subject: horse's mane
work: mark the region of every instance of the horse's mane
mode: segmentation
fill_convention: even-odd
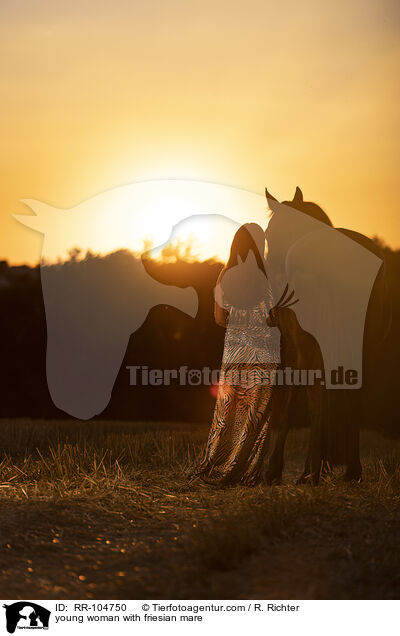
[[[304,201],[302,191],[297,186],[295,195],[292,201],[283,201],[283,204],[287,205],[304,213],[332,227],[334,227],[329,217],[320,206],[313,202]]]

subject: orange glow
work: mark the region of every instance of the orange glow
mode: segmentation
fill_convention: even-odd
[[[31,197],[61,208],[70,208],[99,193],[122,184],[157,178],[195,179],[243,188],[262,194],[265,185],[280,199],[291,199],[297,184],[301,186],[306,199],[320,203],[337,227],[349,227],[369,235],[378,234],[392,246],[400,245],[400,225],[398,219],[398,79],[399,46],[397,5],[389,0],[358,0],[342,5],[333,0],[282,3],[254,0],[231,3],[206,0],[138,3],[94,1],[64,4],[23,0],[17,3],[4,3],[0,10],[2,110],[1,116],[0,257],[15,262],[36,263],[40,257],[41,237],[18,224],[10,214],[26,212],[19,200]]]

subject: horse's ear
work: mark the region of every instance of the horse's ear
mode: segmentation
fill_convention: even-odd
[[[295,204],[302,204],[303,202],[303,194],[300,188],[297,185],[294,197],[292,202]]]
[[[269,193],[267,187],[265,187],[265,195],[268,202],[268,198],[269,199],[276,201],[277,200],[274,196]]]
[[[252,249],[249,249],[249,250],[245,259],[245,264],[252,263],[256,264],[256,260],[254,252]]]

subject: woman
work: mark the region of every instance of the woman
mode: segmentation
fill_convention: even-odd
[[[273,303],[264,261],[265,236],[261,227],[252,223],[241,226],[236,233],[231,246],[230,256],[217,281],[214,312],[216,322],[226,328],[223,358],[217,398],[212,425],[209,435],[204,458],[195,473],[207,481],[220,484],[241,483],[254,484],[261,480],[263,462],[268,448],[271,392],[271,379],[279,361],[279,331],[268,326],[266,320]]]

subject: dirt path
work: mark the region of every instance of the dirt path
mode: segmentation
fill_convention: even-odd
[[[288,458],[285,485],[270,487],[216,489],[199,482],[189,483],[177,467],[187,451],[187,442],[180,444],[178,435],[153,434],[154,440],[146,433],[143,441],[124,439],[124,448],[131,446],[125,465],[111,459],[107,464],[103,453],[87,447],[83,458],[69,443],[60,447],[59,454],[43,449],[39,458],[25,457],[3,463],[0,480],[0,597],[4,599],[128,599],[259,598],[271,599],[398,598],[400,592],[399,507],[400,495],[398,462],[390,445],[386,459],[364,461],[365,479],[361,485],[345,484],[336,476],[316,488],[292,485],[301,470],[303,452]],[[134,469],[135,453],[144,464]],[[115,443],[121,445],[119,434]]]

